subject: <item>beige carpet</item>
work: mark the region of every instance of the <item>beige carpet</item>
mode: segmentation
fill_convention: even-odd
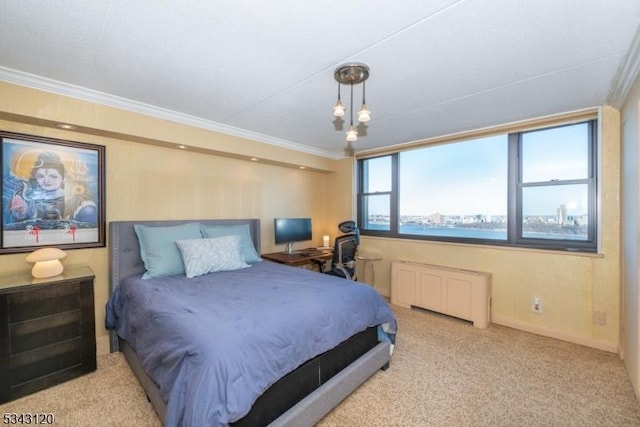
[[[465,322],[427,312],[394,307],[399,323],[398,340],[390,368],[385,372],[379,372],[321,421],[320,426],[608,426],[640,426],[640,408],[620,359],[617,355],[494,325],[485,330],[476,329]],[[0,412],[50,412],[56,416],[56,426],[160,426],[157,417],[121,354],[110,354],[98,358],[98,368],[96,372],[24,398],[0,406]]]

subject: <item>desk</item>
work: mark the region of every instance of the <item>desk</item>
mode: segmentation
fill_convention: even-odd
[[[319,251],[313,248],[294,251],[291,255],[285,252],[280,252],[265,254],[261,254],[261,258],[271,261],[291,266],[299,266],[312,263],[311,259],[318,259],[326,261],[330,260],[332,257],[332,251]]]

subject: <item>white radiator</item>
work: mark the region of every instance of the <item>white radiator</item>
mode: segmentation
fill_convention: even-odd
[[[391,303],[400,306],[407,307],[416,306],[471,321],[475,327],[486,328],[490,322],[491,294],[491,273],[463,270],[412,262],[396,261],[392,263],[391,298]]]

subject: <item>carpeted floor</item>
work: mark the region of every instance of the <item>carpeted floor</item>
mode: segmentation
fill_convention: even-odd
[[[321,421],[320,426],[634,426],[640,426],[640,407],[621,361],[617,355],[495,325],[485,330],[476,329],[466,322],[427,312],[393,307],[400,325],[396,348],[389,370],[376,374]],[[97,372],[0,406],[0,413],[49,412],[55,415],[56,426],[160,426],[159,421],[122,355],[118,353],[98,357]]]

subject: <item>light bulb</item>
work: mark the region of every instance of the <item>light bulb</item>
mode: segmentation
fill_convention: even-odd
[[[364,123],[370,121],[370,115],[371,113],[367,108],[365,104],[363,104],[361,109],[358,113],[357,117],[359,122]]]
[[[346,140],[350,142],[353,142],[357,140],[357,136],[358,134],[356,129],[351,125],[346,133]]]
[[[345,112],[345,107],[339,98],[336,104],[333,108],[333,115],[336,117],[340,117],[344,116]]]

